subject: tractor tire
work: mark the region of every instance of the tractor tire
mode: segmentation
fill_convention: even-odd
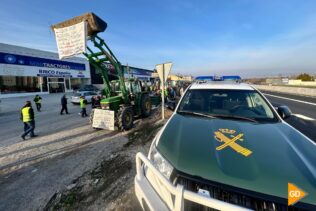
[[[124,131],[131,129],[133,126],[133,111],[132,107],[121,107],[118,112],[118,126],[119,130]]]
[[[143,96],[141,102],[141,108],[142,116],[145,117],[149,117],[151,114],[151,109],[152,105],[151,104],[151,100],[149,96],[149,94],[148,96],[147,94]]]

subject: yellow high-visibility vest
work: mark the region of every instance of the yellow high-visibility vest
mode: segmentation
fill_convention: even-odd
[[[40,98],[36,98],[35,104],[36,103],[41,103],[41,99]]]
[[[80,99],[80,108],[86,108],[86,104],[84,103],[84,99]]]
[[[31,121],[30,112],[29,114],[30,107],[26,107],[22,109],[22,118],[23,122],[27,122]]]

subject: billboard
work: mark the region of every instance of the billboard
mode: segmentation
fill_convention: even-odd
[[[84,78],[90,78],[90,74],[89,67],[87,63],[81,63],[65,61],[56,60],[30,56],[21,55],[9,53],[0,52],[0,75],[15,76],[32,76],[55,77],[61,77]]]

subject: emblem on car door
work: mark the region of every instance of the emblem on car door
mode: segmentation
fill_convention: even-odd
[[[222,150],[229,146],[230,147],[235,151],[247,157],[248,156],[252,154],[252,151],[238,144],[237,141],[241,141],[245,140],[243,138],[244,134],[242,133],[237,134],[235,130],[225,129],[219,129],[218,131],[214,132],[215,138],[215,139],[223,144],[217,147],[216,146],[216,150]]]

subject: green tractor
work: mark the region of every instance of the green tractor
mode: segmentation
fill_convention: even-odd
[[[101,75],[103,80],[104,86],[103,94],[105,98],[101,99],[101,109],[110,110],[115,111],[115,125],[121,130],[130,130],[133,126],[133,121],[135,116],[149,117],[151,113],[151,100],[148,92],[143,89],[141,81],[134,78],[124,79],[124,71],[121,64],[107,45],[104,40],[97,35],[99,32],[103,32],[107,26],[105,22],[93,13],[87,13],[80,16],[75,17],[52,26],[53,29],[66,27],[85,21],[87,22],[87,34],[88,38],[93,44],[94,48],[87,47],[87,52],[83,54]],[[109,71],[105,64],[109,63],[114,66],[118,80],[114,81],[109,81]]]

